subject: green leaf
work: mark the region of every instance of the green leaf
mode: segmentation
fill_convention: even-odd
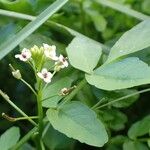
[[[4,150],[8,150],[14,146],[16,144],[20,137],[20,132],[18,127],[12,127],[10,128],[3,133],[0,138],[0,148],[2,148]]]
[[[83,143],[89,144],[89,145],[101,147],[102,146],[108,141],[108,138],[107,133],[104,126],[100,120],[97,117],[94,111],[91,110],[85,105],[80,102],[74,101],[62,106],[59,110],[53,109],[49,109],[46,114],[47,114],[48,119],[54,128],[59,131],[67,135],[68,137],[76,139]]]
[[[104,15],[101,15],[99,11],[97,9],[93,8],[92,9],[92,5],[93,3],[89,0],[85,0],[87,1],[83,1],[83,8],[86,13],[91,19],[92,20],[97,31],[102,32],[106,29],[107,22],[103,16]]]
[[[150,19],[145,21],[144,21],[125,33],[123,35],[116,43],[111,49],[110,53],[106,62],[106,63],[110,63],[111,61],[116,60],[116,59],[128,54],[133,53],[137,51],[142,50],[150,46]]]
[[[128,132],[128,136],[132,139],[136,139],[137,137],[142,136],[149,133],[150,129],[150,115],[147,116],[143,119],[142,120],[137,122],[132,125]]]
[[[58,101],[64,97],[62,96],[57,95],[59,94],[61,89],[65,87],[67,88],[71,86],[72,80],[70,78],[66,77],[61,79],[57,81],[56,81],[53,83],[48,85],[46,89],[44,90],[43,95],[43,99],[44,101],[42,102],[42,106],[47,108],[52,107],[56,107],[58,102],[60,102]],[[45,99],[47,100],[44,100]]]
[[[143,12],[144,12],[150,15],[150,8],[149,10],[150,6],[150,1],[148,0],[144,0],[142,4],[142,8]]]
[[[148,140],[148,145],[150,149],[150,140]]]
[[[16,1],[8,0],[0,0],[1,5],[6,9],[16,11],[27,13],[31,13],[32,11],[32,5],[31,1],[27,0],[14,0]]]
[[[110,139],[108,145],[107,143],[107,147],[106,150],[122,150],[122,145],[128,138],[122,135],[118,135],[114,137],[113,137]]]
[[[149,150],[147,146],[140,142],[134,141],[136,142],[132,141],[128,141],[124,143],[123,146],[123,150]]]
[[[126,115],[120,111],[116,109],[108,109],[107,111],[101,112],[101,116],[99,117],[102,117],[105,122],[109,128],[110,128],[115,131],[117,131],[121,130],[125,128],[125,124],[127,121],[128,120]]]
[[[46,132],[43,137],[43,141],[47,147],[51,150],[68,150],[73,149],[74,143],[75,145],[75,140],[69,138],[63,134],[54,129],[52,129],[54,128],[50,125],[46,127],[44,132]]]
[[[111,90],[122,89],[136,86],[144,84],[150,83],[150,69],[148,65],[137,58],[135,57],[131,57],[123,60],[117,61],[119,62],[115,62],[108,64],[104,65],[95,70],[93,74],[91,75],[87,75],[86,73],[86,80],[87,80],[89,84],[96,86],[98,88],[106,90]]]
[[[0,59],[1,59],[11,51],[22,41],[32,33],[39,27],[51,16],[63,6],[68,0],[58,0],[51,5],[38,16],[35,20],[31,22],[26,26],[17,34],[12,38],[3,43],[0,47]]]
[[[67,50],[68,57],[70,62],[72,66],[78,69],[88,73],[92,72],[92,71],[96,66],[100,58],[102,51],[101,46],[97,43],[91,40],[85,38],[79,37],[77,37],[73,39],[73,40],[69,45],[66,50]]]
[[[19,150],[35,150],[30,144],[26,143],[22,145],[20,149],[19,147]]]

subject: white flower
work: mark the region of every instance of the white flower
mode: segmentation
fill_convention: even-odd
[[[46,83],[50,83],[53,76],[51,72],[47,72],[49,71],[45,68],[43,68],[42,71],[37,73],[38,77],[44,80]]]
[[[25,48],[24,48],[21,53],[22,54],[17,54],[16,53],[15,58],[18,58],[22,61],[28,61],[31,57],[31,53],[29,49]]]
[[[49,46],[51,45],[45,44],[43,42],[44,52],[45,56],[53,60],[58,60],[58,57],[56,55],[56,46],[55,45]]]
[[[57,62],[54,64],[60,66],[60,68],[63,68],[68,67],[68,63],[66,59],[66,57],[65,59],[63,55],[60,55]]]

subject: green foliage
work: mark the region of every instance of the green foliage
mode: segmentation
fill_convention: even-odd
[[[127,121],[127,116],[125,114],[118,110],[114,109],[107,109],[109,110],[100,113],[100,117],[102,117],[105,122],[110,129],[117,131],[121,130],[125,128],[125,124]]]
[[[40,26],[51,16],[60,8],[69,0],[58,0],[52,5],[51,5],[44,11],[33,21],[31,22],[25,27],[17,34],[12,38],[4,43],[0,46],[0,59],[1,59],[11,51],[21,42],[27,37],[31,34]]]
[[[47,129],[43,132],[45,133],[43,137],[44,142],[47,147],[52,150],[66,149],[70,149],[73,148],[75,142],[74,140],[67,137],[63,134],[59,132],[54,129],[53,128],[52,126],[48,124],[48,126],[44,129]]]
[[[89,83],[101,89],[107,90],[111,90],[122,89],[140,85],[150,83],[150,69],[148,65],[137,58],[133,57],[131,57],[119,61],[110,63],[102,66],[96,69],[92,75],[90,75],[86,74],[86,78]]]
[[[149,100],[149,94],[140,94],[149,91],[150,77],[149,60],[150,40],[149,0],[138,1],[134,0],[61,0],[0,0],[0,13],[1,17],[0,22],[0,59],[2,59],[0,63],[1,72],[0,77],[0,88],[8,93],[15,100],[8,103],[21,112],[25,111],[29,115],[38,115],[34,121],[24,113],[20,113],[26,116],[27,121],[17,122],[18,118],[14,118],[19,115],[0,101],[0,113],[6,112],[11,115],[4,119],[13,120],[16,120],[15,125],[19,126],[23,129],[21,133],[23,137],[19,142],[19,128],[13,127],[6,131],[0,138],[0,149],[5,146],[9,149],[29,150],[33,149],[54,150],[76,150],[89,149],[96,150],[94,146],[101,147],[105,150],[148,150],[150,133]],[[24,47],[29,49],[35,45],[41,47],[43,43],[57,46],[57,57],[61,53],[68,58],[70,64],[68,68],[59,72],[53,72],[53,68],[55,63],[47,59],[43,67],[48,69],[56,75],[50,84],[46,85],[42,82],[37,80],[37,72],[41,71],[42,67],[38,70],[33,71],[34,65],[27,67],[27,64],[18,63],[18,61],[14,61],[14,57],[13,50],[22,50]],[[5,68],[8,68],[8,63],[12,63],[15,68],[20,70],[22,77],[25,78],[31,88],[35,89],[35,96],[30,93],[22,83],[16,81],[9,76],[10,72]],[[0,123],[1,132],[10,127],[11,123],[3,119]],[[66,95],[60,95],[60,91],[65,87],[71,89]],[[35,55],[34,59],[40,64],[43,55]],[[30,122],[32,122],[36,127],[29,131],[31,127]],[[7,55],[9,51],[13,53]],[[1,58],[8,55],[5,59]],[[138,24],[139,20],[143,21]],[[51,20],[47,19],[51,16]]]
[[[3,133],[0,137],[0,147],[4,150],[8,150],[14,146],[16,144],[20,137],[20,132],[18,127],[12,127],[10,128]]]
[[[49,109],[47,112],[47,116],[49,120],[55,129],[65,134],[69,137],[71,137],[75,139],[77,139],[81,142],[86,143],[90,145],[101,147],[102,146],[107,142],[108,138],[106,131],[103,124],[102,123],[97,117],[96,114],[85,105],[84,105],[80,102],[71,102],[62,106],[57,110],[58,109]]]
[[[31,13],[32,11],[32,5],[31,1],[27,0],[17,0],[13,1],[9,0],[0,0],[0,4],[6,9],[13,10],[13,11],[17,11],[27,13],[25,12]]]
[[[132,125],[128,132],[128,136],[132,139],[135,139],[139,137],[140,136],[142,136],[149,133],[150,129],[150,115],[147,116],[141,120],[137,122]]]
[[[100,58],[102,50],[101,51],[101,46],[97,43],[87,39],[85,39],[81,37],[75,37],[71,43],[67,48],[67,52],[71,65],[78,69],[79,69],[88,73],[91,73],[92,71],[96,66]]]
[[[63,78],[47,86],[45,90],[43,92],[43,99],[42,106],[48,108],[52,107],[56,107],[58,102],[64,97],[60,95],[59,95],[62,88],[67,87],[68,89],[71,85],[72,81],[70,78],[66,77],[64,78]]]
[[[123,150],[130,150],[128,149],[133,150],[148,150],[148,147],[144,144],[140,142],[135,142],[137,141],[133,142],[135,141],[128,141],[124,143],[123,146]]]
[[[106,63],[108,63],[121,57],[128,54],[133,53],[137,51],[142,50],[150,46],[150,37],[149,39],[150,30],[149,25],[150,27],[150,20],[146,20],[134,27],[130,30],[125,33],[116,43],[111,49]]]

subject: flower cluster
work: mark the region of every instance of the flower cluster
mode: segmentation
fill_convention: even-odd
[[[20,59],[21,61],[28,62],[36,68],[34,68],[37,72],[37,76],[43,80],[44,82],[49,83],[50,83],[52,78],[56,72],[57,72],[61,69],[68,67],[68,63],[67,58],[60,54],[60,56],[57,56],[56,51],[56,46],[54,45],[50,46],[50,45],[43,43],[43,46],[39,48],[39,47],[35,45],[30,49],[24,48],[21,52],[21,54],[16,54],[15,57],[16,58]],[[45,62],[49,61],[50,60],[54,61],[54,72],[52,73],[47,69],[44,66],[43,68]]]

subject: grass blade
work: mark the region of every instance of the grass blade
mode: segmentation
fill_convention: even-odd
[[[113,9],[121,12],[128,15],[138,19],[141,20],[145,20],[150,19],[150,16],[144,14],[134,10],[118,3],[113,2],[108,0],[96,0],[94,1],[105,6],[109,7]]]
[[[64,32],[68,31],[72,36],[77,36],[85,38],[88,38],[93,41],[95,40],[91,39],[88,37],[72,29],[61,24],[57,23],[53,21],[49,21],[49,20],[44,23],[44,24],[49,26],[53,29],[57,31],[63,32],[66,31]],[[26,20],[32,21],[36,19],[36,17],[34,16],[29,15],[25,14],[12,11],[11,11],[0,9],[0,15],[8,16],[9,17],[21,19]],[[99,42],[95,41],[95,42],[99,43],[102,47],[104,53],[108,54],[110,49],[109,47]],[[60,29],[62,30],[59,30]]]
[[[38,16],[37,15],[36,19],[31,22],[27,25],[18,33],[13,37],[4,43],[0,46],[0,59],[1,59],[5,56],[11,51],[22,41],[31,34],[39,27],[51,16],[58,10],[67,2],[69,1],[67,0],[58,0],[51,5]]]

